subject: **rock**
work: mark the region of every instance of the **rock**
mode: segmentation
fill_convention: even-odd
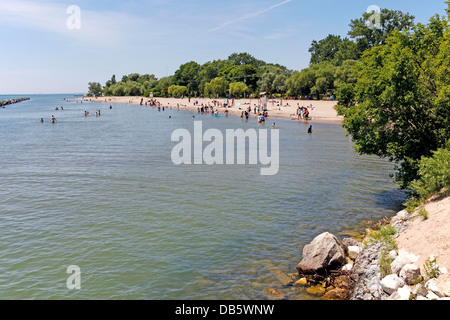
[[[431,291],[440,298],[445,297],[445,296],[437,286],[436,283],[436,279],[430,279],[430,280],[426,282],[425,287],[429,290]]]
[[[309,287],[305,290],[310,294],[315,295],[320,295],[320,296],[325,294],[326,290],[326,288],[319,284],[319,285]]]
[[[285,298],[285,294],[277,290],[273,289],[265,289],[264,288],[263,293],[267,296],[268,300],[282,300]]]
[[[395,274],[390,274],[382,279],[381,282],[381,286],[384,292],[391,295],[393,293],[399,288],[404,286],[405,282]]]
[[[338,270],[346,261],[344,252],[335,236],[327,232],[325,232],[316,237],[312,242],[303,248],[303,254],[301,262],[298,264],[297,269],[300,273],[307,274],[321,273],[327,270]]]
[[[347,263],[349,264],[344,265],[341,270],[341,271],[345,272],[349,272],[351,271],[353,267],[353,263]]]
[[[397,251],[395,250],[391,250],[390,252],[389,250],[388,257],[389,258],[393,260],[397,257]]]
[[[422,296],[418,296],[417,295],[416,300],[421,300],[428,301],[428,299],[426,297]]]
[[[331,300],[347,300],[348,298],[348,291],[344,289],[340,288],[336,288],[332,290],[325,293],[324,298]]]
[[[439,296],[438,296],[434,293],[431,291],[430,290],[426,296],[427,299],[430,300],[438,300],[439,298]]]
[[[397,290],[398,295],[399,293],[400,299],[397,300],[408,300],[410,299],[411,291],[410,287],[406,285]]]
[[[349,246],[348,249],[348,255],[350,259],[355,260],[362,250],[362,248],[358,246]]]
[[[382,300],[384,293],[380,281],[379,256],[384,247],[383,243],[379,242],[376,242],[364,249],[357,258],[350,274],[351,281],[349,299],[352,300]]]
[[[306,278],[302,278],[300,279],[293,284],[294,287],[300,286],[304,286],[308,284],[308,282]]]
[[[342,245],[343,245],[345,250],[348,251],[348,247],[352,246],[356,246],[361,248],[362,250],[364,247],[364,245],[362,243],[355,240],[351,238],[344,238],[342,241]]]
[[[404,250],[399,250],[398,255],[400,256],[404,256],[408,258],[410,262],[410,263],[414,263],[418,261],[419,257],[415,255]]]
[[[420,296],[425,297],[428,293],[428,288],[427,290],[423,284],[417,284],[412,290],[412,294],[416,295],[417,297]]]
[[[406,254],[405,251],[400,250],[397,257],[394,260],[391,264],[391,269],[392,273],[399,275],[400,272],[403,267],[407,264],[411,264],[412,262],[407,252]]]
[[[450,297],[445,297],[437,299],[438,300],[443,300],[450,301]]]
[[[411,285],[413,285],[420,281],[421,274],[420,273],[420,268],[413,264],[407,264],[401,269],[400,274],[399,273],[400,278],[404,280],[406,284]]]

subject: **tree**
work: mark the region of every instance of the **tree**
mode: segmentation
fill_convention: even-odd
[[[309,50],[311,52],[311,56],[310,65],[317,64],[325,61],[330,62],[334,65],[339,66],[346,60],[351,59],[358,59],[359,57],[357,49],[357,44],[347,38],[341,39],[341,37],[339,36],[329,34],[326,38],[321,40],[318,42],[314,40],[313,41]]]
[[[343,125],[356,143],[356,150],[362,154],[371,154],[386,158],[396,163],[396,179],[402,188],[407,188],[410,182],[418,178],[418,164],[422,156],[428,157],[432,156],[432,151],[444,146],[450,135],[450,48],[450,31],[448,19],[434,16],[427,25],[418,24],[409,32],[394,31],[390,36],[384,40],[384,45],[377,46],[365,52],[357,68],[357,81],[355,85],[350,84],[341,89],[346,96],[337,108],[340,115],[344,116]]]
[[[356,40],[359,52],[361,53],[370,48],[384,44],[387,38],[395,31],[405,31],[411,29],[414,25],[414,16],[397,10],[381,9],[380,16],[380,27],[370,26],[367,23],[374,13],[364,13],[362,18],[351,20],[350,27],[351,28],[347,35]]]
[[[249,91],[249,89],[248,87],[245,83],[241,82],[235,82],[229,84],[229,91],[231,95],[237,97],[241,97],[244,93]]]
[[[257,59],[248,53],[244,52],[246,53],[234,53],[229,56],[228,59],[233,65],[250,65],[254,67],[258,68],[266,64],[264,61],[260,60]]]
[[[214,79],[209,83],[205,85],[205,95],[209,96],[213,96],[217,97],[224,96],[226,95],[229,88],[228,83],[229,82],[222,77],[219,77]]]
[[[171,85],[168,89],[168,94],[173,97],[180,97],[184,96],[188,92],[188,88],[185,86]]]
[[[113,75],[110,80],[107,81],[105,85],[105,87],[110,87],[112,85],[116,84],[116,79],[115,75]]]
[[[311,92],[311,88],[315,85],[316,79],[316,75],[313,69],[309,68],[306,68],[301,71],[293,74],[287,79],[286,83],[288,94],[292,96],[303,95],[309,95]]]
[[[96,97],[101,96],[103,92],[102,85],[98,82],[89,82],[88,85],[88,96],[92,96]]]
[[[189,95],[194,95],[194,93],[198,91],[198,83],[199,85],[198,77],[200,69],[200,65],[193,61],[191,61],[180,66],[180,67],[175,73],[170,83],[174,85],[186,86],[188,90]]]

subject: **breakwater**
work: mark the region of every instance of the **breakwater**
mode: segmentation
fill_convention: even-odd
[[[30,100],[30,98],[24,97],[23,98],[11,99],[4,100],[0,101],[0,107],[3,108],[7,105],[9,105],[17,103],[28,100]]]

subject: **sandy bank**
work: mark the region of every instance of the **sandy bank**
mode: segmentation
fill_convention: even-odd
[[[338,123],[342,122],[343,117],[339,116],[334,108],[336,101],[293,100],[268,99],[268,109],[269,117],[276,118],[280,118],[297,120],[296,112],[298,107],[307,107],[310,113],[311,121],[316,122],[333,122]],[[214,102],[223,104],[228,100],[224,99],[193,98],[153,98],[157,101],[161,103],[161,106],[196,111],[201,104],[205,105],[214,106]],[[239,115],[249,107],[251,107],[250,117],[254,117],[254,107],[260,105],[260,99],[234,99],[234,105],[228,108],[229,114]],[[108,103],[140,104],[142,98],[144,104],[150,98],[142,97],[99,97],[95,98],[79,98],[74,100],[94,101]],[[223,114],[226,108],[222,106],[217,107],[219,114]],[[198,105],[193,104],[198,100]],[[231,104],[232,100],[227,101]]]
[[[421,273],[425,275],[424,265],[425,261],[432,255],[436,256],[437,263],[440,267],[444,267],[450,272],[450,196],[443,199],[427,201],[424,206],[428,213],[428,219],[425,220],[415,212],[412,214],[413,218],[405,231],[400,234],[397,240],[398,248],[405,250],[419,257],[417,262],[413,263],[421,269]],[[450,292],[450,274],[443,274],[438,278],[438,282],[449,287],[447,288]]]

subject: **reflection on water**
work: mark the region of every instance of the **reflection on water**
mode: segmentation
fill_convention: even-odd
[[[264,290],[272,288],[284,291],[288,299],[315,299],[301,289],[283,288],[268,270],[265,261],[270,261],[285,273],[293,272],[301,257],[301,249],[320,233],[362,230],[364,221],[389,216],[399,209],[404,195],[396,189],[389,176],[393,165],[377,158],[357,155],[341,127],[334,124],[314,124],[314,135],[307,135],[308,124],[276,119],[280,133],[280,170],[276,176],[260,176],[260,165],[198,165],[176,166],[171,162],[171,133],[178,128],[193,130],[193,120],[202,120],[204,128],[230,129],[265,128],[253,121],[244,122],[238,117],[219,118],[173,109],[159,112],[148,107],[116,104],[109,110],[109,104],[65,102],[62,96],[32,96],[31,100],[0,110],[1,157],[0,168],[0,255],[2,270],[0,274],[0,299],[265,299]],[[66,268],[75,264],[81,268],[81,290],[68,290]],[[84,109],[94,112],[100,108],[102,117],[84,117]],[[48,122],[52,114],[58,119],[56,125]],[[58,105],[64,105],[64,111],[54,111]]]

